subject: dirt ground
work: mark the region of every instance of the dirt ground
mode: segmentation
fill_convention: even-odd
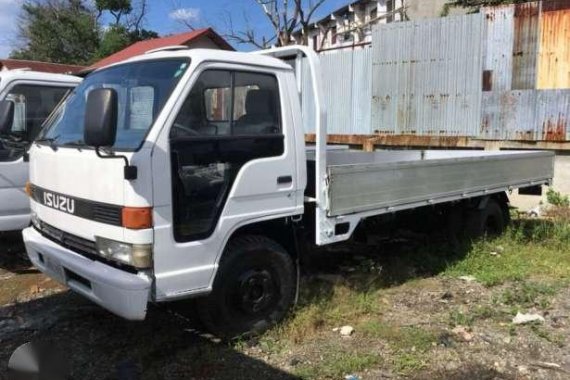
[[[200,331],[201,327],[189,311],[191,303],[157,306],[151,307],[147,320],[138,323],[125,321],[86,301],[38,273],[21,256],[23,248],[17,236],[3,236],[0,245],[0,379],[4,379],[8,358],[17,347],[29,341],[47,341],[70,361],[73,379],[295,379],[299,378],[358,379],[570,379],[570,286],[565,282],[550,283],[509,281],[493,286],[484,285],[475,279],[443,275],[439,263],[426,271],[413,260],[408,261],[385,253],[405,249],[406,241],[394,242],[386,249],[355,245],[327,252],[321,270],[305,276],[303,283],[305,290],[301,304],[290,320],[260,338],[226,344]],[[545,322],[516,326],[511,321],[517,311],[538,312],[545,317]],[[341,336],[336,327],[351,325],[355,331],[349,337]],[[380,277],[384,278],[372,291],[369,283],[362,283]]]

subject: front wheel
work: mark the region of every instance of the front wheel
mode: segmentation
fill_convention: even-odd
[[[232,240],[228,245],[221,260],[214,284],[212,292],[208,297],[198,299],[197,305],[200,318],[206,327],[220,337],[228,339],[250,334],[259,334],[283,319],[287,312],[294,302],[296,281],[296,272],[292,258],[284,248],[276,242],[263,236],[243,236]]]

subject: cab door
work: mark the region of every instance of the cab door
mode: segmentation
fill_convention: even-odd
[[[170,204],[157,213],[167,216],[164,226],[155,225],[156,248],[155,257],[156,295],[158,299],[181,297],[191,293],[207,291],[211,285],[218,259],[231,233],[241,226],[259,221],[302,213],[302,195],[304,184],[300,184],[295,175],[297,162],[293,121],[287,109],[288,92],[281,83],[285,82],[279,72],[234,68],[222,68],[217,65],[210,65],[195,73],[190,90],[179,107],[175,118],[168,132],[168,167],[159,168],[159,159],[153,159],[153,170],[169,170]]]

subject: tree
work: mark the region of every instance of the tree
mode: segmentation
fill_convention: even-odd
[[[81,0],[26,0],[22,6],[22,12],[20,18],[19,38],[22,42],[23,47],[12,52],[11,58],[24,59],[66,64],[90,64],[99,45],[99,28],[94,11],[86,6]]]
[[[262,10],[272,29],[272,33],[268,35],[261,34],[253,27],[244,13],[244,21],[245,27],[240,30],[234,29],[234,25],[231,14],[227,14],[226,21],[228,32],[225,34],[228,39],[239,44],[248,44],[253,45],[259,48],[267,48],[271,45],[284,46],[292,43],[292,33],[299,28],[303,31],[303,43],[306,44],[311,21],[315,13],[323,4],[327,0],[253,0]]]
[[[114,25],[119,27],[122,16],[126,15],[132,12],[133,8],[130,0],[95,0],[95,5],[98,12],[98,18],[102,15],[104,11],[108,11],[115,19]]]
[[[141,28],[147,11],[147,0],[140,0],[133,6],[132,0],[96,0],[95,3],[98,13],[97,17],[99,20],[104,12],[109,12],[115,20],[102,34],[100,45],[97,55],[100,58],[110,55],[136,42],[147,39],[159,37],[157,32]]]

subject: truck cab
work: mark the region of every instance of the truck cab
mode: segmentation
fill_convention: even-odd
[[[29,257],[37,267],[95,302],[128,319],[144,319],[148,302],[160,302],[208,294],[212,291],[217,269],[228,241],[239,230],[253,224],[302,214],[306,181],[304,139],[301,122],[294,76],[291,66],[277,59],[249,54],[196,49],[155,52],[89,74],[50,120],[30,149],[30,187],[33,227],[23,231]],[[252,272],[238,282],[251,281],[250,292],[267,282],[267,274]],[[108,135],[102,132],[103,127],[114,131]],[[294,287],[288,283],[286,292],[290,293]]]
[[[28,164],[24,159],[24,155],[30,144],[40,132],[43,123],[61,101],[82,79],[68,75],[53,74],[19,70],[0,73],[0,101],[8,107],[2,108],[10,113],[8,120],[4,123],[5,127],[0,133],[0,200],[0,231],[20,230],[30,225],[30,215],[29,200],[24,191],[25,184],[28,178]]]

